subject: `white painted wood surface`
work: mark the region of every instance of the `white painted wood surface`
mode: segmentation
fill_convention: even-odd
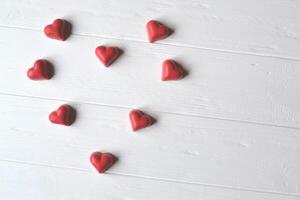
[[[171,182],[120,175],[112,174],[101,176],[95,176],[94,172],[89,172],[78,170],[73,170],[62,168],[58,168],[12,162],[1,162],[0,169],[3,174],[1,181],[8,183],[10,187],[0,187],[1,198],[6,199],[16,199],[16,197],[21,197],[25,200],[40,199],[68,199],[79,200],[86,199],[90,200],[107,199],[123,199],[127,200],[136,199],[170,199],[193,200],[196,198],[208,200],[239,199],[247,199],[264,200],[268,199],[277,200],[298,200],[298,197],[285,195],[238,190],[227,188],[188,184]],[[18,194],[16,194],[16,188],[18,188]],[[31,184],[28,184],[29,179]]]
[[[0,120],[6,127],[1,128],[0,145],[0,157],[2,161],[15,162],[86,171],[94,171],[88,161],[89,154],[97,149],[106,151],[110,150],[120,158],[119,163],[110,172],[120,174],[201,185],[204,184],[248,190],[276,192],[296,194],[299,192],[298,183],[300,162],[297,156],[300,151],[300,132],[294,129],[248,124],[201,118],[161,113],[153,113],[159,121],[156,125],[137,134],[132,134],[127,117],[129,110],[111,107],[75,103],[71,103],[80,114],[76,123],[71,127],[54,126],[47,121],[48,113],[63,102],[40,99],[1,95],[1,115]]]
[[[174,35],[159,43],[187,46],[199,48],[220,50],[224,51],[282,57],[286,57],[299,60],[300,56],[299,49],[300,30],[299,19],[300,2],[296,0],[254,0],[227,0],[225,4],[223,0],[191,0],[187,1],[175,0],[169,0],[165,1],[157,0],[142,0],[144,1],[131,0],[124,2],[118,0],[102,1],[97,0],[79,1],[74,2],[70,0],[52,1],[24,0],[20,1],[2,0],[0,17],[2,26],[28,28],[39,30],[52,18],[63,16],[74,22],[74,32],[83,35],[91,35],[117,39],[136,40],[146,42],[145,27],[145,23],[150,19],[155,18],[159,19],[177,30]]]
[[[236,0],[188,1],[99,1],[95,0],[75,1],[1,0],[0,8],[0,199],[176,199],[194,199],[215,200],[222,199],[254,200],[290,200],[300,199],[300,80],[300,2],[291,0],[240,1]],[[64,17],[74,23],[73,35],[65,43],[46,39],[42,32],[43,27],[57,17]],[[79,113],[75,126],[65,127],[49,124],[47,115],[59,105],[66,102],[73,104]],[[120,160],[106,175],[98,175],[88,162],[88,155],[95,150],[108,150],[119,156]],[[47,58],[55,64],[56,74],[50,81],[34,82],[27,79],[26,71],[37,58]],[[190,72],[183,81],[164,83],[160,81],[161,62],[168,58],[176,58]],[[145,23],[152,18],[159,19],[175,29],[175,34],[156,44],[146,43]],[[135,135],[130,130],[127,111],[136,107],[142,108],[157,118],[157,124]],[[102,43],[120,46],[126,52],[109,69],[104,68],[94,55],[94,48]]]
[[[0,88],[1,93],[15,94],[44,97],[54,99],[74,100],[84,102],[124,107],[146,106],[155,111],[161,111],[180,114],[202,116],[225,119],[229,119],[285,126],[300,127],[300,92],[298,88],[300,84],[300,62],[292,60],[225,53],[189,48],[160,45],[152,45],[143,43],[119,40],[110,40],[79,36],[74,36],[66,43],[49,40],[40,32],[2,28],[0,32],[4,37],[0,38],[0,54],[8,59],[0,59],[1,66],[7,66],[0,69],[0,84],[7,86]],[[56,74],[50,81],[38,82],[27,81],[26,71],[37,58],[47,58],[55,64]],[[171,57],[176,59],[184,65],[190,74],[180,82],[160,82],[161,65],[164,60]],[[116,63],[108,69],[103,67],[94,54],[95,47],[102,44],[108,44],[120,46],[124,49],[124,53]],[[22,40],[8,40],[9,37],[22,38]],[[15,84],[10,84],[13,79]],[[33,42],[40,45],[32,45]],[[18,59],[14,56],[18,54]]]

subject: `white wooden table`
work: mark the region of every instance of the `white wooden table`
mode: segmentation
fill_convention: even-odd
[[[0,200],[83,200],[114,199],[131,200],[149,199],[201,200],[300,200],[300,1],[296,0],[153,0],[149,1],[95,0],[74,1],[68,0],[0,0]],[[64,18],[73,23],[73,35],[65,42],[50,40],[43,35],[42,28],[56,18]],[[56,66],[56,74],[50,81],[31,82],[26,76],[26,71],[37,58],[47,58]],[[48,114],[63,103],[69,103],[78,110],[77,122],[71,128],[54,125],[48,121]],[[174,58],[184,64],[189,73],[185,79],[175,82],[160,82],[161,62],[168,58]],[[105,174],[97,174],[88,161],[90,153],[97,150],[113,152],[121,159]],[[157,118],[158,123],[134,135],[130,129],[128,113],[131,108],[141,108]],[[174,29],[175,33],[166,39],[150,45],[147,41],[145,23],[151,19],[158,19]],[[108,69],[103,67],[94,54],[95,47],[102,44],[115,45],[124,49],[124,54]]]

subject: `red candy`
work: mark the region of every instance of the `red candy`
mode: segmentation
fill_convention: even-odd
[[[49,119],[50,121],[55,124],[59,124],[67,126],[69,126],[74,122],[76,117],[76,113],[75,109],[70,106],[70,105],[65,104],[61,106],[56,110],[51,113],[50,112]]]
[[[147,23],[146,28],[147,29],[149,42],[152,43],[158,40],[159,40],[163,39],[167,37],[171,34],[171,30],[167,27],[159,22],[154,20],[152,20]]]
[[[54,74],[54,69],[51,63],[46,60],[42,59],[38,59],[40,60],[35,61],[34,66],[28,69],[27,74],[28,78],[29,78],[32,80],[47,80],[51,79],[51,78]]]
[[[111,65],[120,55],[121,54],[121,50],[120,49],[116,47],[104,46],[100,46],[96,48],[95,53],[96,55],[103,64],[107,67]]]
[[[70,36],[71,32],[71,25],[68,21],[61,19],[55,19],[52,24],[47,25],[44,29],[44,34],[45,32],[46,36],[52,39],[60,40],[64,41],[65,40]]]
[[[173,80],[178,80],[183,78],[185,74],[185,72],[181,66],[173,60],[172,60],[168,59],[170,60],[165,60],[162,65],[162,74],[161,79],[162,81]]]
[[[117,160],[117,159],[113,154],[109,153],[107,153],[95,152],[91,154],[90,159],[91,164],[94,166],[99,173],[103,173],[111,167]]]
[[[139,110],[135,109],[136,110],[132,110],[129,114],[130,119],[133,131],[136,131],[140,129],[145,128],[153,124],[154,123],[154,119],[150,116]]]

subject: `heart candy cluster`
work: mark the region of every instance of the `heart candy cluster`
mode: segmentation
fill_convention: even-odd
[[[52,39],[54,39],[64,41],[70,36],[71,32],[72,26],[68,21],[61,19],[57,19],[53,21],[52,24],[47,25],[44,29],[44,32],[46,36]]]
[[[70,105],[64,104],[65,105],[61,105],[57,110],[50,113],[49,118],[49,119],[52,123],[57,124],[68,126],[72,125],[74,123],[76,116],[76,110],[72,107]]]
[[[135,131],[145,128],[152,125],[155,121],[150,115],[146,114],[142,111],[137,109],[133,109],[129,114],[130,119],[132,127],[132,130]]]
[[[117,160],[117,159],[113,154],[109,153],[108,153],[95,152],[90,155],[90,161],[91,163],[99,173],[103,173],[111,167]]]
[[[164,38],[168,37],[172,33],[171,29],[166,26],[163,24],[159,22],[154,20],[150,20],[147,24],[146,27],[148,34],[148,38],[150,43],[152,43],[158,40],[164,39]]]
[[[56,19],[44,28],[44,32],[47,37],[56,40],[65,41],[71,34],[72,24],[66,20],[62,19]],[[34,65],[28,69],[27,74],[28,78],[32,80],[50,80],[54,75],[54,67],[47,59],[40,59],[35,61]],[[49,114],[49,121],[55,124],[70,126],[75,122],[76,116],[76,110],[71,106],[67,104],[63,104],[57,109]],[[162,64],[162,69],[161,80],[164,81],[178,80],[183,78],[186,74],[186,72],[180,64],[174,60],[170,59],[166,59]],[[123,51],[119,47],[102,45],[97,47],[95,50],[95,54],[105,67],[109,67],[119,58]],[[149,42],[152,43],[166,38],[171,35],[173,31],[162,23],[155,20],[151,20],[146,24],[146,28]],[[111,167],[118,159],[111,153],[94,152],[90,156],[90,161],[99,173],[103,173]],[[141,110],[135,109],[129,112],[129,117],[132,129],[135,132],[150,126],[154,124],[156,120]]]
[[[95,51],[95,53],[96,55],[103,64],[105,67],[109,67],[120,55],[122,51],[117,47],[105,46],[98,46]]]
[[[177,80],[182,79],[185,75],[186,73],[180,64],[179,65],[176,61],[169,59],[167,60],[165,60],[162,65],[162,73],[161,80],[164,81],[173,80]]]
[[[48,61],[44,59],[40,59],[36,61],[35,62],[33,66],[34,67],[29,68],[27,72],[27,76],[32,80],[47,80],[51,79],[54,74],[54,69],[52,64]]]

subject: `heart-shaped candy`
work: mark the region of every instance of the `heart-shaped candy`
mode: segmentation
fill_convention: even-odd
[[[90,155],[90,161],[91,163],[96,169],[99,173],[103,173],[113,165],[117,160],[117,159],[113,154],[109,153],[108,153],[95,152]]]
[[[47,25],[44,29],[44,32],[46,36],[52,39],[60,40],[64,41],[65,40],[70,36],[71,32],[72,26],[68,21],[61,19],[55,19],[52,24]]]
[[[106,46],[98,46],[95,51],[96,56],[97,56],[102,63],[107,67],[111,65],[120,55],[121,54],[121,50],[120,49],[116,47]]]
[[[38,59],[40,60],[36,60],[33,66],[34,67],[29,68],[27,72],[27,76],[32,80],[47,80],[51,79],[54,74],[54,69],[51,63],[44,59]]]
[[[185,72],[181,66],[176,62],[174,60],[168,59],[169,60],[165,60],[162,65],[162,74],[161,79],[162,81],[173,80],[178,80],[183,78],[185,74]]]
[[[150,20],[147,24],[146,27],[148,35],[149,42],[152,43],[158,40],[164,39],[165,38],[169,36],[172,32],[168,27],[159,22],[154,20]]]
[[[58,124],[69,126],[74,122],[76,117],[76,113],[75,109],[70,106],[71,105],[63,104],[65,105],[61,105],[57,110],[52,112],[49,116],[49,120],[53,123]]]
[[[153,124],[156,121],[149,115],[148,115],[141,111],[136,109],[133,109],[129,114],[130,119],[133,131],[136,131],[140,129],[145,128]]]

